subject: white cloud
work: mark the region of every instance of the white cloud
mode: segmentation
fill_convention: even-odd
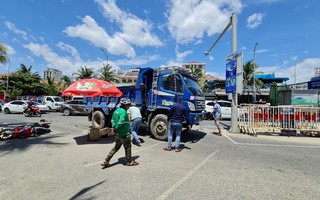
[[[7,55],[14,55],[16,52],[13,47],[7,44],[4,44],[7,50]]]
[[[262,20],[265,16],[265,14],[261,13],[255,13],[251,15],[247,18],[247,26],[249,29],[253,29],[258,27],[258,26],[262,24]]]
[[[81,60],[78,52],[77,49],[70,45],[63,43],[64,42],[59,42],[57,45],[57,47],[61,49],[63,51],[65,51],[71,54],[74,59],[78,61],[79,60]]]
[[[225,78],[225,74],[220,74],[216,72],[208,72],[206,73],[216,78],[226,79]]]
[[[221,32],[229,22],[231,14],[235,12],[239,13],[243,7],[240,0],[170,0],[170,2],[168,5],[169,9],[168,16],[168,28],[171,34],[175,40],[179,43],[187,43],[193,41],[198,40],[203,38],[205,34],[209,36]]]
[[[102,7],[104,16],[112,22],[116,22],[120,26],[121,32],[115,33],[132,45],[136,45],[141,47],[148,46],[161,46],[163,45],[159,38],[151,32],[152,28],[152,24],[149,22],[141,19],[131,13],[127,13],[120,9],[116,4],[114,0],[96,0],[96,2]]]
[[[107,49],[109,53],[113,54],[114,55],[125,55],[128,57],[134,57],[135,55],[135,51],[119,34],[115,34],[115,35],[111,37],[103,28],[98,25],[94,19],[90,16],[85,16],[85,18],[83,18],[83,24],[74,26],[70,26],[65,29],[64,31],[68,36],[73,37],[77,37],[81,38],[90,42],[97,47],[100,48],[102,47]]]
[[[153,61],[159,59],[159,56],[157,55],[153,55],[149,56],[144,56],[136,57],[133,59],[121,59],[114,61],[112,66],[114,65],[117,66],[125,65],[128,66],[134,66],[141,67],[141,66],[146,64],[151,61]]]
[[[180,62],[182,62],[185,58],[187,56],[193,53],[193,51],[191,50],[187,50],[189,51],[180,52],[176,51],[176,60]]]
[[[24,45],[23,46],[28,49],[35,55],[39,57],[41,57],[48,63],[47,67],[51,67],[63,71],[64,74],[69,75],[70,75],[75,72],[81,67],[86,66],[92,68],[96,70],[101,68],[102,66],[101,62],[99,61],[83,61],[73,57],[71,58],[66,56],[64,57],[59,55],[52,51],[52,49],[46,44],[29,43]]]
[[[28,36],[27,32],[23,31],[19,29],[12,23],[8,21],[6,21],[5,24],[8,29],[13,32],[17,34],[17,35],[21,35],[24,40],[28,40]]]
[[[294,83],[294,74],[296,69],[296,81],[297,83],[302,82],[306,82],[310,80],[310,78],[314,77],[315,75],[315,67],[316,67],[320,66],[320,58],[308,58],[291,66],[287,68],[281,68],[280,66],[266,67],[260,68],[257,70],[262,71],[265,73],[276,73],[276,77],[288,77],[289,79],[288,84],[290,84]]]

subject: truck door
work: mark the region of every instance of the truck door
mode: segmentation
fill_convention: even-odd
[[[52,97],[46,97],[46,101],[45,101],[47,106],[51,109],[54,109],[54,101]]]

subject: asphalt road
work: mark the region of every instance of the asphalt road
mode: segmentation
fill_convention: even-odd
[[[141,165],[133,167],[126,167],[123,148],[111,159],[112,167],[102,170],[100,164],[114,144],[113,137],[102,138],[98,141],[88,141],[86,136],[90,125],[86,116],[63,116],[59,113],[48,113],[41,117],[51,122],[52,132],[37,138],[19,139],[4,141],[0,141],[0,199],[126,199],[225,199],[320,199],[320,138],[310,137],[261,136],[255,137],[245,135],[228,133],[225,129],[223,136],[217,136],[211,132],[217,132],[213,125],[213,121],[203,121],[200,126],[194,126],[190,132],[182,136],[183,151],[177,153],[173,151],[169,152],[161,150],[167,143],[153,139],[145,129],[141,129],[140,137],[145,141],[141,147],[133,146],[133,156]],[[7,114],[0,113],[0,122],[38,122],[39,118],[27,118],[20,114]],[[227,127],[231,121],[222,121],[223,126]]]

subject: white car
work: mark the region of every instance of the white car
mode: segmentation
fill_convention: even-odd
[[[50,108],[48,106],[38,103],[40,102],[35,101],[31,101],[32,103],[32,105],[36,105],[38,107],[42,114],[50,111]]]
[[[3,110],[5,114],[14,113],[23,113],[23,112],[28,104],[28,101],[20,100],[14,100],[12,101],[7,103],[3,105]],[[32,104],[37,105],[39,108],[41,112],[41,113],[45,113],[45,112],[49,111],[49,110],[48,106],[43,105],[36,103],[38,102],[32,101]]]
[[[222,100],[218,100],[218,103],[221,107],[222,118],[225,119],[231,119],[231,102],[229,101]],[[212,117],[211,113],[213,112],[213,108],[214,104],[215,104],[213,100],[206,100],[205,103],[205,109],[207,113],[206,118],[208,119],[212,119]]]

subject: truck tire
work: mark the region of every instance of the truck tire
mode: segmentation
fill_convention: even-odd
[[[106,120],[104,115],[103,112],[99,111],[95,111],[93,114],[93,128],[98,128],[100,129],[105,127],[105,124]]]
[[[157,114],[151,121],[150,126],[150,130],[153,137],[159,140],[167,140],[168,136],[169,126],[169,124],[167,120],[167,116],[163,114]]]

